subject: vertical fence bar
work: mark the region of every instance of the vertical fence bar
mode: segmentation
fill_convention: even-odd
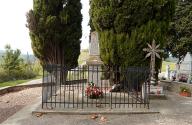
[[[73,90],[74,88],[73,88],[75,83],[75,80],[76,80],[76,68],[75,69],[73,68],[72,70],[73,70],[73,77],[71,79],[69,83],[70,89],[69,88],[70,96],[69,97],[70,97],[70,101],[69,101],[71,105],[70,106],[72,106],[72,108],[74,108],[74,93]],[[72,90],[72,91],[71,90]],[[72,97],[71,97],[72,96]],[[71,108],[71,107],[70,107]]]
[[[97,83],[95,83],[95,86],[98,87],[98,69],[98,65],[97,65],[94,70],[96,70],[96,81]],[[96,108],[97,106],[97,96],[96,98]],[[94,81],[95,81],[95,80],[94,79]]]
[[[56,100],[57,96],[57,83],[58,85],[57,80],[57,71],[54,79],[55,83],[55,88],[54,86],[55,90],[54,92],[55,102],[55,107],[56,109],[56,104],[57,98]],[[54,73],[56,71],[57,65],[55,65],[54,69]]]
[[[123,67],[122,68],[121,72],[123,76],[123,81],[122,85],[123,83],[123,87],[124,99],[124,109],[125,107],[125,95],[126,89],[125,91],[126,78],[126,73]]]
[[[43,65],[43,72],[42,85],[42,110],[44,107],[44,95],[45,97],[44,92],[44,83],[45,85],[44,81],[45,83],[44,77],[45,79],[45,67]]]
[[[131,71],[131,77],[132,81],[131,79],[132,85],[132,109],[134,105],[133,106],[134,102],[134,90],[135,92],[134,87],[134,68],[132,68]]]
[[[112,95],[113,94],[112,91],[110,92],[110,106],[112,110]],[[111,69],[110,69],[110,75],[112,75],[112,73],[111,73]],[[110,77],[111,78],[111,76]],[[111,68],[111,67],[110,67]]]
[[[47,83],[46,89],[47,87],[46,98],[46,106],[47,108],[47,104],[49,97],[50,99],[49,95],[49,91],[50,87],[48,86],[50,86],[49,75],[51,74],[46,71],[47,82],[46,85]],[[47,69],[48,71],[48,67],[47,65]]]
[[[53,93],[52,95],[52,87],[53,83],[52,79],[53,75],[52,77],[53,68],[53,65],[51,65],[51,74],[50,72],[51,76],[51,108],[53,108],[52,105],[53,101],[52,100]]]
[[[70,70],[69,72],[67,71],[66,71],[68,75],[68,76],[67,76],[65,81],[63,81],[63,73],[65,73],[65,71],[64,67],[61,66],[61,72],[62,70],[61,74],[62,84],[64,84],[64,88],[63,92],[64,94],[63,93],[64,98],[63,96],[64,100],[63,98],[64,107],[65,109],[66,99],[65,101],[66,97],[66,84],[68,80],[69,82],[69,78],[71,74]]]
[[[68,107],[69,109],[70,101],[70,83],[67,84],[68,96],[68,101],[67,99],[68,103]],[[75,71],[71,70],[72,75],[69,76],[69,81],[71,81],[71,80],[74,76],[73,77],[74,72]],[[71,79],[71,77],[72,77],[72,78]]]
[[[88,79],[87,83],[89,84],[90,78],[89,80],[90,74],[89,75],[90,68],[88,64],[88,71],[87,69],[88,73]],[[88,98],[89,98],[87,93],[86,97],[87,95],[87,108],[88,106]]]
[[[128,69],[126,69],[126,78],[128,83],[127,84],[128,92],[127,90],[128,96],[127,100],[128,98],[128,109],[129,107],[129,102],[130,94],[129,96],[130,92],[130,79]]]
[[[77,99],[77,107],[79,107],[79,89],[80,89],[79,85],[80,85],[78,81],[77,86],[77,92],[78,90]],[[78,66],[78,70],[77,73],[78,71],[77,76],[77,80],[80,81],[81,80],[80,77],[80,68]]]
[[[121,94],[122,88],[121,77],[120,79],[121,75],[122,75],[120,70],[118,66],[117,69],[118,67],[117,72],[118,72],[116,78],[117,76],[118,83],[120,86],[119,90],[120,88],[120,100],[119,109],[121,106]]]
[[[83,110],[84,102],[84,85],[85,75],[84,77],[85,73],[85,68],[84,70],[85,66],[82,66],[83,77],[81,78],[83,79],[82,86],[82,108]]]
[[[92,78],[91,82],[93,83],[93,79],[94,79],[93,75],[95,72],[94,73],[94,68],[95,68],[93,64],[92,67],[92,72],[91,76],[92,74]],[[93,99],[91,99],[91,107],[93,107]],[[94,82],[94,84],[95,84],[95,83]],[[93,87],[92,88],[93,90]],[[92,95],[93,95],[93,94],[92,93]]]
[[[107,104],[106,103],[106,97],[107,93],[106,95],[106,89],[109,89],[108,84],[108,82],[106,87],[106,83],[104,83],[104,87],[105,91],[104,89],[105,93],[105,108]],[[105,71],[103,72],[104,74],[103,73],[104,77],[105,79],[105,73],[109,74],[108,73],[106,69],[105,68],[107,67],[105,67],[101,70]],[[106,82],[106,81],[105,80],[105,82]]]
[[[62,72],[61,67],[62,66],[58,65],[56,73],[59,75],[59,88],[60,86],[59,90],[60,88],[59,97],[59,101],[60,99],[59,104],[60,109],[61,107],[61,103],[62,105],[61,101],[62,87],[61,83],[62,85],[61,78],[61,70]]]
[[[140,76],[138,68],[136,68],[136,77],[137,75],[136,80],[136,84],[137,82],[136,89],[136,109],[137,107],[138,95],[138,90],[139,78],[140,77],[139,74]]]
[[[140,93],[140,107],[141,109],[142,99],[142,90],[143,82],[145,82],[144,74],[142,73],[146,73],[143,71],[146,71],[142,69],[141,71],[142,77],[142,81],[141,79],[142,82],[140,88],[141,86],[140,90],[139,95]],[[144,79],[144,80],[143,81],[143,79]]]
[[[149,110],[150,97],[150,92],[151,80],[148,82],[147,83],[148,88],[147,97],[147,106]],[[151,79],[151,76],[150,77]]]
[[[99,70],[101,71],[99,71],[100,75],[100,80],[101,84],[100,82],[101,86],[101,89],[102,95],[101,99],[102,98],[100,102],[100,103],[101,108],[103,104],[103,100],[104,92],[103,94],[104,91],[102,83],[103,85],[103,78],[101,78],[103,74],[101,66]]]

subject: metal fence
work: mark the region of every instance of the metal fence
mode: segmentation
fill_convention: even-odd
[[[149,108],[149,92],[150,88],[149,81],[149,75],[150,73],[148,68],[134,67],[124,68],[116,68],[118,67],[109,68],[102,66],[97,65],[89,66],[81,66],[74,68],[62,67],[58,65],[46,65],[43,69],[43,76],[42,99],[42,108],[93,108],[91,107],[100,108],[119,108],[140,107]]]

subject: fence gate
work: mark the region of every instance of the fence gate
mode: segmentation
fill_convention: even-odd
[[[43,76],[42,99],[42,108],[90,108],[94,107],[103,108],[119,108],[140,107],[149,108],[149,85],[148,81],[149,75],[149,69],[145,68],[137,67],[130,67],[122,69],[118,68],[109,68],[102,66],[92,65],[94,66],[81,66],[74,68],[62,67],[58,65],[44,65]]]

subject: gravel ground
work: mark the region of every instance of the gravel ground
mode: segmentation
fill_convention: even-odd
[[[143,114],[121,115],[104,115],[105,118],[102,120],[103,115],[101,115],[96,119],[95,120],[91,118],[93,116],[89,115],[72,115],[46,114],[36,115],[38,114],[31,115],[31,112],[30,105],[24,108],[2,124],[3,125],[103,125],[155,125],[192,125],[192,97],[188,98],[186,97],[182,97],[175,93],[167,93],[167,100],[151,100],[151,108],[159,109],[160,113],[158,114]]]
[[[33,103],[34,100],[41,95],[41,88],[39,87],[37,88],[33,88],[22,90],[23,91],[14,92],[6,94],[0,96],[0,123],[1,123],[7,119],[9,117],[21,109],[25,106]]]

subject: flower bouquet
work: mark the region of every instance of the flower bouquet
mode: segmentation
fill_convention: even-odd
[[[101,89],[100,91],[100,88],[96,86],[93,82],[89,83],[88,84],[85,91],[87,97],[91,98],[92,99],[102,98],[103,97],[103,93]]]

